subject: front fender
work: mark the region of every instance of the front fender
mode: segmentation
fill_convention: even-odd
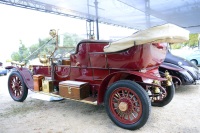
[[[34,87],[32,74],[31,73],[29,69],[21,67],[16,67],[11,70],[13,71],[15,71],[19,72],[19,73],[22,77],[24,82],[26,85],[28,89],[33,90]]]

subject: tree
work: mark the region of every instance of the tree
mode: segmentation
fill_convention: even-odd
[[[198,36],[200,35],[196,34],[190,34],[188,43],[189,47],[193,47],[191,48],[196,47],[198,46]]]
[[[42,48],[41,47],[47,43],[50,39],[51,38],[40,39],[39,37],[38,41],[39,43],[31,45],[29,48],[29,54],[30,54],[28,58],[28,60],[34,59],[37,58],[39,53],[41,52]]]
[[[63,45],[66,46],[71,47],[75,47],[81,39],[78,35],[74,34],[65,33],[64,36],[64,41]]]
[[[13,54],[11,56],[12,60],[21,62],[29,55],[29,51],[28,50],[22,42],[20,39],[20,45],[18,51],[18,52],[11,53]]]
[[[11,58],[12,60],[21,62],[27,60],[29,60],[37,58],[39,54],[43,53],[43,54],[47,53],[53,49],[54,49],[55,45],[55,39],[52,40],[49,38],[42,39],[40,38],[39,37],[38,42],[39,43],[33,44],[28,48],[27,49],[20,39],[20,44],[19,48],[17,52],[13,52],[11,56]],[[83,40],[78,35],[74,34],[65,33],[64,36],[63,46],[74,47],[77,45],[80,40]],[[45,46],[48,42],[48,46],[47,47]],[[50,40],[52,41],[49,41]]]
[[[198,40],[199,34],[190,34],[189,36],[189,40],[186,42],[174,44],[170,47],[173,49],[179,49],[186,46],[193,48],[198,46]]]
[[[11,55],[12,60],[15,61],[20,61],[20,57],[19,52],[13,52]]]

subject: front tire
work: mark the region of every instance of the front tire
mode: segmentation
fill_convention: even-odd
[[[150,100],[147,94],[143,88],[138,84],[132,81],[126,80],[121,80],[114,83],[110,86],[106,92],[104,100],[105,104],[106,111],[108,115],[113,122],[120,127],[131,130],[135,130],[138,129],[144,125],[147,121],[149,117],[151,106]]]
[[[14,71],[9,75],[8,80],[8,89],[9,93],[13,100],[20,102],[23,102],[26,98],[28,94],[28,89],[24,82],[22,76],[18,73],[20,72]]]

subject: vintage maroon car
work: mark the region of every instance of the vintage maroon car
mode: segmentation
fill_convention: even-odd
[[[22,102],[26,99],[29,89],[35,92],[65,98],[97,105],[104,104],[108,115],[115,124],[123,128],[133,130],[142,127],[148,120],[151,108],[151,105],[160,107],[168,104],[173,98],[175,89],[174,88],[171,77],[167,71],[163,77],[160,76],[158,70],[159,65],[163,62],[167,52],[166,43],[178,42],[187,40],[189,33],[183,29],[174,25],[169,24],[161,26],[155,27],[146,30],[137,32],[131,36],[115,42],[104,41],[100,40],[81,40],[72,54],[73,48],[59,45],[64,41],[61,36],[56,34],[55,30],[51,30],[50,34],[55,42],[42,46],[44,50],[39,49],[35,54],[40,52],[40,60],[44,65],[30,65],[31,73],[28,68],[22,66],[25,64],[15,63],[16,66],[11,73],[8,79],[8,87],[11,97],[16,101]]]

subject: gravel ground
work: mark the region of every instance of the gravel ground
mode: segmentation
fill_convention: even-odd
[[[36,94],[31,92],[30,91],[26,100],[22,103],[16,102],[12,100],[8,93],[7,88],[7,76],[0,76],[0,133],[28,133],[26,132],[40,133],[98,133],[96,132],[103,133],[127,133],[131,132],[138,133],[192,133],[200,133],[200,85],[183,86],[176,90],[175,96],[171,103],[164,107],[152,107],[151,115],[145,126],[137,130],[132,131],[123,129],[115,125],[109,118],[106,113],[104,106],[97,106],[73,101],[69,100],[64,100],[55,102],[51,102],[35,99],[31,97]]]

